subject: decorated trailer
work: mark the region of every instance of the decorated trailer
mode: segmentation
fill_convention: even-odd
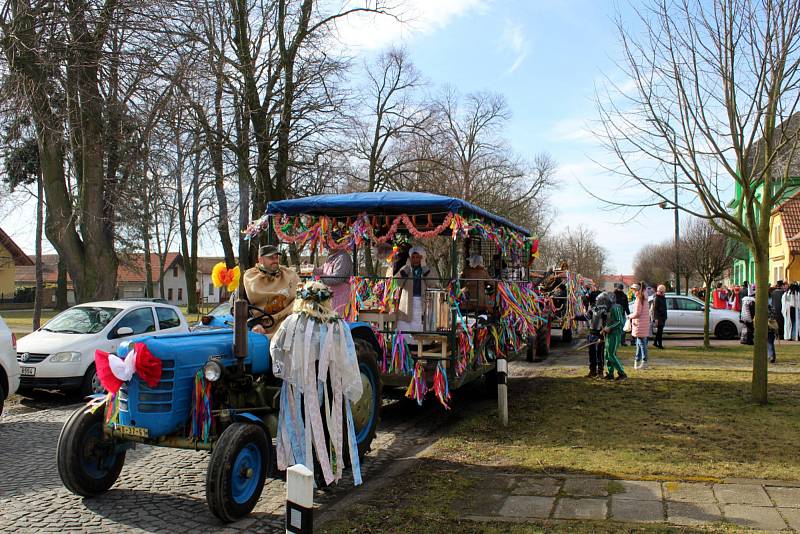
[[[264,231],[276,236],[278,243],[295,245],[295,250],[320,256],[343,250],[352,255],[347,304],[341,312],[357,332],[373,345],[379,376],[368,376],[369,384],[379,390],[397,389],[421,403],[429,390],[444,406],[448,406],[450,391],[482,377],[491,389],[496,383],[497,359],[513,359],[527,352],[529,357],[546,354],[549,346],[548,299],[539,293],[529,277],[529,269],[537,253],[538,241],[524,228],[461,199],[425,193],[385,192],[318,196],[270,203],[266,216],[252,224],[246,231],[252,238]],[[407,305],[414,278],[402,256],[416,247],[425,247],[427,267],[442,271],[425,277],[425,289],[420,296],[421,312],[417,322],[409,321]]]
[[[244,301],[238,269],[221,268],[214,280],[240,292],[229,316],[216,315],[194,332],[156,338],[145,336],[123,342],[116,354],[97,353],[95,360],[106,394],[95,396],[68,419],[59,436],[57,454],[59,475],[69,491],[88,498],[106,493],[119,477],[128,450],[139,444],[203,451],[209,455],[205,495],[211,511],[225,523],[249,514],[259,499],[266,477],[281,477],[280,469],[297,461],[322,472],[321,484],[339,480],[343,465],[352,466],[355,483],[360,482],[359,459],[370,447],[378,424],[384,388],[393,388],[421,403],[430,391],[447,407],[451,390],[482,377],[490,387],[497,383],[497,360],[512,359],[544,338],[547,299],[537,291],[527,274],[538,245],[526,229],[459,199],[419,193],[365,193],[313,197],[269,203],[267,214],[245,230],[252,239],[264,231],[300,252],[351,255],[354,269],[345,282],[347,289],[340,315],[315,322],[300,309],[284,320],[273,339],[250,330],[258,323],[268,326],[273,319],[269,311]],[[431,259],[445,272],[444,276],[424,274],[410,255],[409,269],[387,270],[408,249],[411,240],[429,245]],[[298,287],[297,299],[314,306],[331,298],[325,285]],[[303,326],[307,343],[291,345],[292,336],[280,330],[289,324]],[[373,247],[387,252],[374,274],[367,266]],[[304,366],[298,383],[296,356]],[[338,349],[341,362],[329,365]],[[339,429],[329,435],[322,427]]]

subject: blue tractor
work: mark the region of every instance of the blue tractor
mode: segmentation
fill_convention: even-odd
[[[63,483],[71,492],[84,497],[95,497],[104,493],[115,483],[124,465],[126,453],[135,443],[210,452],[206,484],[207,503],[214,515],[224,522],[232,522],[249,513],[259,500],[266,477],[281,477],[276,465],[273,440],[276,434],[281,383],[271,372],[269,342],[267,337],[244,328],[247,312],[237,310],[237,321],[242,327],[203,330],[170,336],[137,338],[135,342],[145,344],[152,355],[161,360],[162,372],[159,382],[150,388],[135,375],[118,391],[118,416],[109,424],[103,409],[92,410],[82,407],[72,414],[60,433],[57,450],[58,470]],[[364,393],[352,408],[359,454],[366,453],[375,435],[381,407],[381,380],[377,360],[380,348],[372,329],[365,323],[350,324],[356,347]],[[211,427],[207,440],[192,436],[192,407],[195,400],[195,383],[198,369],[211,389]],[[249,324],[267,314],[249,305]],[[124,359],[131,344],[123,344],[117,355]]]

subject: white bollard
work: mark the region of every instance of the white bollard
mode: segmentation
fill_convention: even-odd
[[[314,479],[313,472],[302,464],[296,464],[287,469],[286,485],[287,489],[286,508],[286,533],[297,534],[313,534],[313,493]]]
[[[498,407],[502,426],[508,426],[508,409],[507,386],[507,359],[498,359],[497,361]]]

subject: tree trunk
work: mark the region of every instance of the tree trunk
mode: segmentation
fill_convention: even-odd
[[[64,261],[59,257],[57,268],[58,272],[57,277],[56,299],[55,310],[62,311],[69,307],[68,300],[68,291],[67,270]]]
[[[250,221],[250,195],[252,178],[249,168],[250,153],[249,148],[249,122],[247,118],[247,109],[246,102],[239,103],[238,97],[234,94],[234,102],[236,133],[237,155],[237,171],[239,191],[239,229],[244,230]],[[250,268],[253,264],[250,259],[250,241],[240,234],[238,250],[240,271],[243,276],[245,269]]]
[[[222,107],[223,85],[221,66],[215,66],[216,74],[216,85],[214,105],[215,113],[215,129],[212,135],[208,137],[210,154],[214,173],[214,187],[216,195],[218,212],[217,227],[223,248],[226,266],[231,269],[235,264],[235,259],[229,227],[229,213],[227,199],[224,186],[223,141],[224,132]]]
[[[43,277],[42,254],[43,214],[44,194],[41,173],[37,177],[37,205],[35,247],[35,288],[34,309],[32,323],[32,328],[34,331],[39,329],[41,321],[41,316],[43,296]]]
[[[756,307],[754,324],[755,330],[753,353],[752,386],[752,392],[753,400],[761,404],[766,404],[768,400],[768,394],[767,390],[768,380],[767,355],[768,313],[768,296],[769,278],[768,250],[765,246],[764,251],[759,251],[754,254],[755,261],[756,287]],[[768,233],[763,238],[762,243],[768,243]]]
[[[712,287],[713,280],[709,279],[704,281],[705,288],[704,295],[704,339],[703,344],[705,349],[711,349],[709,328],[710,326],[710,322],[709,318],[710,314],[710,307]]]

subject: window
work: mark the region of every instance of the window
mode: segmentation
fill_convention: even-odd
[[[173,277],[177,278],[178,276],[178,268],[176,264],[172,269],[173,275]]]
[[[175,311],[169,308],[157,307],[156,311],[159,323],[159,329],[165,329],[179,327],[181,323],[179,317]]]
[[[700,303],[689,299],[683,298],[675,299],[676,309],[683,311],[702,311],[704,306]]]
[[[129,312],[120,320],[112,334],[118,329],[122,327],[130,327],[133,331],[131,335],[136,335],[155,331],[155,323],[151,308],[147,307],[148,308],[140,308]]]
[[[167,295],[167,300],[172,301],[173,301],[173,288],[168,288]]]
[[[177,299],[179,302],[183,300],[182,289],[183,288],[178,288],[177,297]]]
[[[776,226],[775,231],[775,240],[774,240],[776,244],[780,244],[781,242],[781,233],[782,229],[780,224],[779,222]]]
[[[207,295],[209,296],[213,296],[214,294],[214,288],[213,283],[209,283],[208,286],[208,291]]]

